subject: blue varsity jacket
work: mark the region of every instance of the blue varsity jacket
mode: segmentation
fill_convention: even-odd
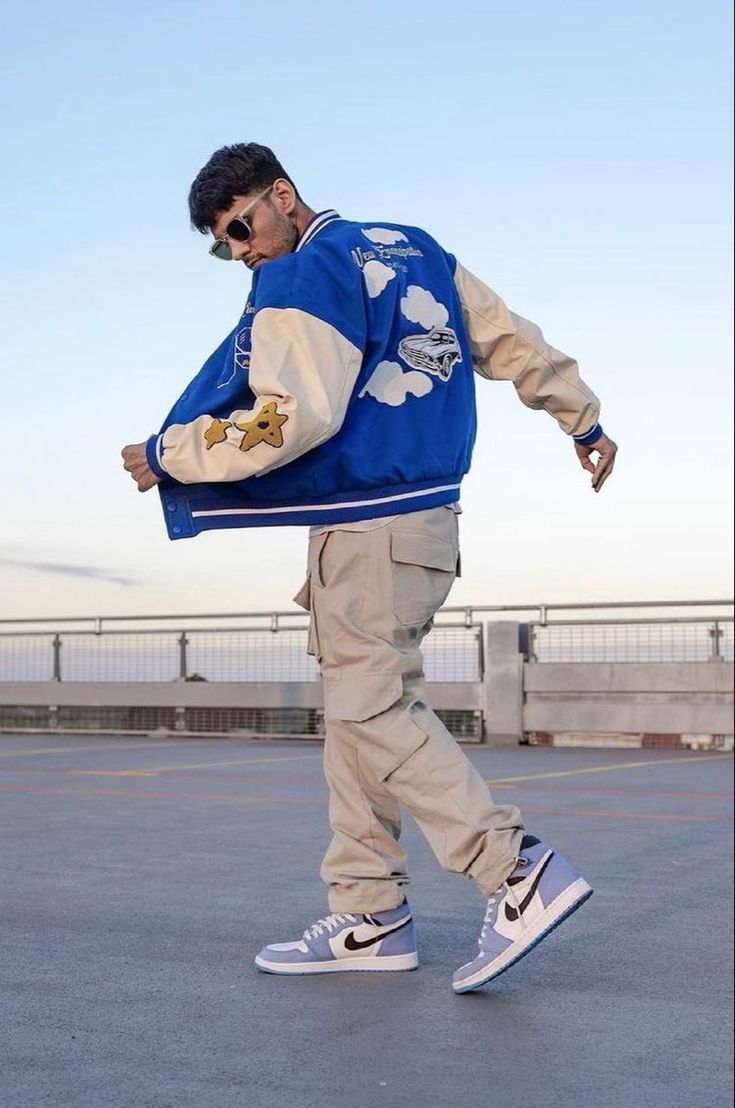
[[[159,489],[169,537],[188,538],[206,529],[271,525],[324,525],[398,514],[455,502],[470,463],[476,428],[474,374],[513,381],[524,404],[549,411],[575,440],[592,444],[600,434],[598,401],[580,379],[575,361],[546,344],[537,327],[508,310],[496,294],[461,266],[422,229],[386,223],[355,223],[327,210],[313,219],[294,252],[263,264],[256,270],[242,317],[177,400],[159,432],[146,443],[149,465],[162,480]]]

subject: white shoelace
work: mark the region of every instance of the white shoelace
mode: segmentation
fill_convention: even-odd
[[[306,929],[303,937],[306,939],[319,937],[325,930],[330,933],[338,927],[347,922],[357,923],[357,917],[350,914],[334,913],[318,920]]]

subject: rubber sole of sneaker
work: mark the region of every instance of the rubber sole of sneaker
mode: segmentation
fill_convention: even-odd
[[[393,972],[412,970],[418,968],[418,954],[414,952],[397,956],[342,958],[324,962],[293,964],[271,962],[258,956],[254,960],[257,967],[265,972],[283,975],[303,975],[336,972],[362,971]]]
[[[524,935],[523,941],[519,940],[507,948],[500,957],[461,981],[452,983],[453,990],[459,994],[471,991],[486,984],[514,965],[550,934],[567,918],[592,896],[593,890],[584,879],[580,878],[574,882],[549,905]]]

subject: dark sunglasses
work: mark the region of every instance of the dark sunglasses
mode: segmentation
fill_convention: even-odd
[[[247,242],[252,234],[252,228],[245,216],[257,206],[271,191],[272,184],[247,205],[245,209],[227,223],[224,235],[216,238],[209,249],[209,254],[221,260],[232,260],[233,257],[229,239],[239,242]]]

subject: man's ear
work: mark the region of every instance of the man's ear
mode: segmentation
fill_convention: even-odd
[[[289,215],[293,213],[297,204],[297,198],[295,190],[291,184],[285,179],[279,178],[274,183],[271,195],[271,201],[278,210],[285,215]]]

